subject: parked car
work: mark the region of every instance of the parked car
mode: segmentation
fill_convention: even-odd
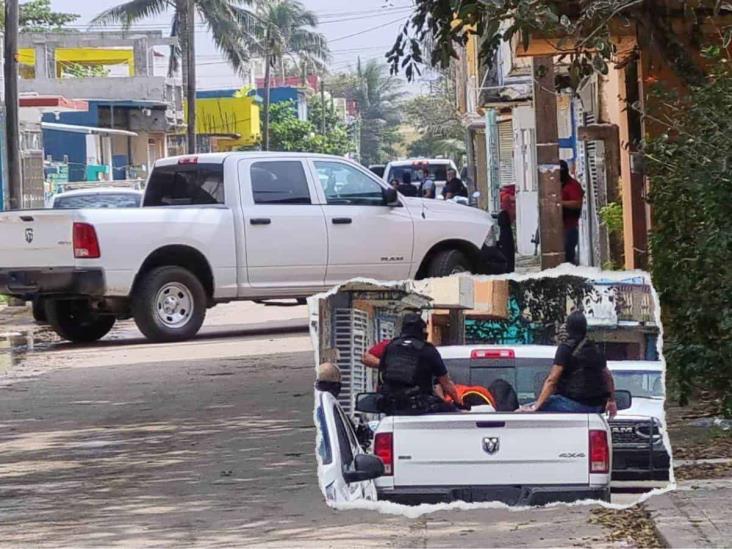
[[[403,181],[404,174],[408,173],[412,184],[419,187],[423,179],[423,175],[422,170],[425,168],[429,169],[430,176],[436,186],[436,195],[441,195],[442,189],[447,181],[446,171],[451,168],[457,172],[457,168],[454,162],[448,159],[407,159],[388,163],[384,171],[383,178],[386,182],[391,182],[394,178],[399,181]]]
[[[51,197],[48,201],[48,207],[55,209],[107,208],[121,208],[140,207],[144,192],[132,189],[109,187],[100,187],[96,188],[73,190],[56,194]]]
[[[459,272],[494,274],[506,271],[506,260],[496,246],[496,224],[488,213],[445,202],[424,208],[422,199],[403,197],[362,166],[339,157],[296,153],[252,153],[189,155],[157,161],[146,186],[142,207],[122,211],[103,208],[91,209],[9,211],[0,213],[0,293],[30,300],[36,298],[44,300],[49,323],[58,334],[71,341],[93,341],[106,335],[117,319],[133,317],[143,334],[153,341],[185,340],[197,334],[209,307],[228,301],[307,297],[355,277],[395,280],[447,275]]]
[[[383,475],[360,454],[352,428],[335,398],[325,393],[321,398],[322,413],[342,418],[339,423],[319,420],[319,448],[328,448],[332,456],[319,450],[322,481],[327,499],[337,502],[357,499],[353,494],[370,493],[371,487],[358,484],[373,477],[377,499],[412,505],[458,501],[499,501],[512,505],[542,505],[554,502],[572,502],[587,499],[610,500],[610,478],[612,447],[608,424],[601,414],[517,413],[473,411],[469,412],[383,417],[376,428],[373,441],[373,453],[383,462]],[[380,394],[361,393],[356,400],[356,409],[363,413],[378,413]],[[631,405],[629,392],[618,392],[619,407]],[[354,470],[363,472],[353,483],[348,480]]]
[[[658,361],[608,361],[608,367],[613,374],[617,390],[629,390],[633,398],[633,406],[619,413],[610,423],[613,440],[613,464],[612,477],[614,481],[661,481],[669,479],[670,460],[669,453],[663,442],[664,424],[663,364]],[[498,379],[506,380],[514,389],[518,403],[522,405],[536,400],[552,364],[557,347],[534,345],[518,345],[514,346],[450,346],[440,347],[440,351],[453,379],[458,383],[488,387]]]

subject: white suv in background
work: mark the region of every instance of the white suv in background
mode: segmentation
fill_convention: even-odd
[[[436,196],[440,195],[444,186],[447,181],[447,177],[446,173],[448,169],[453,169],[457,172],[457,168],[454,162],[449,159],[409,159],[390,162],[385,168],[383,177],[386,182],[390,183],[392,179],[396,179],[400,182],[403,182],[403,175],[409,172],[411,183],[418,188],[421,184],[423,179],[423,169],[428,168],[431,177],[436,186]]]

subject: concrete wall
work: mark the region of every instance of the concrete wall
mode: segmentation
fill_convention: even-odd
[[[26,93],[34,92],[43,95],[60,95],[71,99],[126,100],[141,100],[167,103],[166,96],[166,77],[130,77],[128,78],[76,78],[37,80],[19,80],[19,93]]]

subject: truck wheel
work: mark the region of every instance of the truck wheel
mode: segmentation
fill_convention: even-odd
[[[166,266],[154,269],[144,275],[139,283],[132,300],[132,310],[135,321],[141,332],[151,341],[162,342],[179,341],[189,339],[197,333],[203,323],[206,313],[207,300],[205,290],[196,276],[184,268],[176,266]]]
[[[34,298],[32,301],[32,314],[34,319],[37,323],[44,324],[48,323],[45,307],[45,302],[40,298]]]
[[[116,320],[113,315],[103,315],[93,311],[88,301],[84,300],[54,300],[45,301],[45,311],[48,322],[56,333],[62,338],[75,343],[88,343],[96,341],[105,336],[112,328]]]
[[[450,249],[439,252],[431,259],[427,272],[427,277],[441,277],[461,273],[467,273],[471,271],[471,266],[469,261],[465,255],[460,251],[455,249]]]

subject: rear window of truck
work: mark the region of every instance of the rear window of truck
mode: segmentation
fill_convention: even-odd
[[[197,164],[178,164],[155,167],[152,172],[147,187],[143,204],[144,207],[163,206],[213,205],[225,203],[223,168],[223,164],[207,163],[199,163]]]

